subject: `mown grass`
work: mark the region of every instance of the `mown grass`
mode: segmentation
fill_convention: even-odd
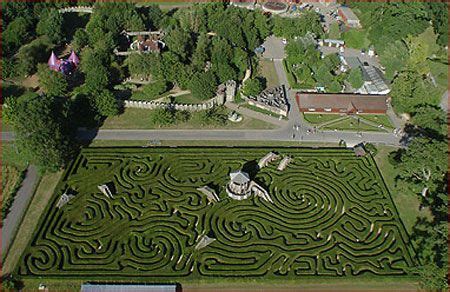
[[[259,64],[258,72],[262,77],[266,78],[266,88],[270,88],[275,87],[280,85],[278,77],[273,61],[268,60],[264,59],[260,59]]]
[[[41,180],[32,199],[16,234],[17,234],[9,249],[4,262],[3,269],[4,274],[12,272],[19,260],[27,245],[35,233],[39,219],[43,213],[50,199],[53,195],[53,192],[63,172],[58,172],[56,173],[44,175]]]
[[[329,114],[309,113],[304,113],[303,115],[305,120],[309,123],[313,125],[317,125],[332,121],[343,117],[339,114]]]
[[[212,124],[208,125],[203,125],[198,117],[199,113],[192,113],[191,118],[186,122],[178,122],[174,124],[163,126],[153,121],[152,116],[153,111],[148,109],[143,109],[127,108],[123,113],[117,116],[107,118],[101,128],[104,129],[273,129],[274,127],[272,124],[259,120],[244,116],[242,122],[234,123],[228,120],[225,126]]]
[[[397,173],[394,166],[389,163],[388,154],[398,149],[390,146],[377,146],[378,150],[378,154],[375,156],[375,160],[380,170],[397,208],[401,219],[406,228],[408,233],[411,234],[414,226],[418,218],[422,217],[424,218],[431,219],[432,215],[429,208],[423,208],[420,212],[419,209],[420,201],[417,195],[408,191],[409,190],[396,186],[396,179]]]

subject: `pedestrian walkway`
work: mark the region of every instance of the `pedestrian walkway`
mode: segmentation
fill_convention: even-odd
[[[33,196],[34,190],[39,177],[37,170],[34,166],[29,166],[26,172],[26,174],[21,186],[18,191],[9,212],[7,216],[3,222],[2,231],[2,255],[4,256],[8,250],[12,240],[15,234],[24,215],[30,201]]]

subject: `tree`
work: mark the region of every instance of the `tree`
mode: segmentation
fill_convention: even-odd
[[[358,89],[363,86],[364,82],[361,69],[360,67],[356,67],[358,68],[353,68],[348,75],[347,80],[352,86],[354,89]]]
[[[324,65],[320,65],[320,66],[317,70],[314,75],[315,80],[317,81],[318,85],[325,86],[329,85],[334,79],[332,74],[330,72],[328,67]]]
[[[399,74],[394,80],[392,84],[392,91],[391,89],[392,104],[397,113],[410,113],[414,112],[415,108],[420,105],[423,104],[437,105],[440,100],[440,92],[432,85],[430,81],[422,76],[418,72],[411,70],[405,70]]]
[[[165,109],[155,109],[152,113],[152,122],[160,126],[165,126],[173,124],[175,122],[175,118],[174,111],[171,110],[167,108],[163,108]]]
[[[421,132],[435,138],[444,137],[447,133],[447,127],[446,123],[447,119],[446,114],[443,110],[437,107],[428,105],[421,105],[415,109],[412,118],[411,122],[417,127],[421,128],[422,130]]]
[[[327,91],[330,92],[338,93],[342,91],[342,86],[337,80],[333,80],[327,87]]]
[[[192,64],[194,68],[196,71],[200,71],[204,69],[205,67],[206,62],[209,58],[209,48],[210,42],[208,36],[205,34],[200,34],[197,39],[196,47],[194,53],[193,51],[192,60]]]
[[[181,61],[184,62],[190,54],[193,48],[193,43],[191,35],[187,32],[178,28],[174,28],[169,31],[165,41],[169,50],[179,56]]]
[[[265,84],[265,79],[261,78],[254,78],[246,81],[243,87],[243,93],[248,96],[255,96],[261,93],[261,92],[264,88]]]
[[[145,85],[142,90],[142,93],[148,98],[152,98],[158,96],[167,91],[168,85],[167,87],[167,82],[163,81],[165,80],[161,80],[150,84]]]
[[[217,107],[217,106],[210,109],[203,111],[202,110],[199,114],[199,118],[202,124],[205,125],[216,125],[221,126],[226,125],[228,117],[223,106]]]
[[[402,41],[391,42],[387,44],[385,50],[379,54],[380,62],[385,68],[385,75],[387,79],[392,80],[397,73],[402,71],[407,62],[409,53],[406,44]]]
[[[111,91],[105,89],[100,92],[94,94],[94,100],[96,108],[100,115],[105,116],[113,116],[118,114],[119,112],[117,101]]]
[[[30,33],[30,28],[31,24],[29,20],[28,20],[23,17],[18,17],[12,21],[5,29],[2,34],[2,39],[4,48],[3,52],[7,55],[14,53],[19,47],[27,42],[31,36]]]
[[[305,36],[308,32],[313,33],[318,37],[322,37],[323,33],[322,27],[320,21],[320,14],[310,11],[302,14],[300,17],[292,18],[287,18],[276,16],[273,19],[274,24],[273,28],[273,32],[276,36],[290,39],[294,39],[296,37],[300,37]]]
[[[75,51],[79,51],[89,44],[89,37],[87,33],[84,28],[80,28],[76,30],[74,36],[72,43],[72,47],[74,50]]]
[[[195,74],[194,75],[190,83],[190,87],[189,87],[191,91],[193,96],[199,99],[205,100],[214,97],[217,89],[217,82],[213,74],[209,71]]]
[[[85,81],[86,88],[91,92],[99,92],[106,88],[109,84],[109,75],[107,69],[103,66],[97,66],[99,67],[92,68],[90,71],[86,72]]]
[[[408,147],[402,154],[400,158],[400,162],[397,167],[398,169],[398,180],[402,180],[410,183],[411,188],[415,193],[425,195],[429,192],[434,192],[444,178],[447,168],[447,144],[448,143],[427,138],[420,138],[418,137],[413,139],[413,140]]]
[[[442,46],[448,45],[448,3],[430,2],[428,3],[430,10],[431,18],[433,22],[433,27],[435,32],[438,36],[437,43]]]
[[[38,166],[41,171],[56,171],[66,163],[71,157],[73,148],[71,144],[71,134],[69,130],[67,115],[67,104],[62,100],[57,98],[45,96],[40,96],[34,93],[26,93],[18,98],[17,102],[14,107],[10,123],[14,129],[17,147],[19,152],[27,161]]]
[[[66,79],[62,73],[53,71],[48,68],[47,64],[41,64],[38,64],[38,68],[37,72],[39,80],[39,83],[44,92],[49,96],[55,96],[55,97],[59,96],[59,97],[63,96],[67,93],[68,83]]]
[[[141,15],[144,15],[144,22],[146,23],[146,27],[150,30],[156,30],[160,28],[161,22],[163,18],[163,13],[157,4],[151,4],[151,5],[144,7],[140,8]]]
[[[36,32],[40,35],[47,35],[50,40],[53,44],[59,44],[64,41],[63,28],[63,18],[61,14],[55,9],[46,10],[41,16],[36,28]]]
[[[28,44],[20,48],[17,54],[16,68],[18,75],[22,76],[26,76],[32,74],[36,71],[38,62],[39,63],[47,62],[52,48],[53,47],[48,38],[43,36],[34,40]]]

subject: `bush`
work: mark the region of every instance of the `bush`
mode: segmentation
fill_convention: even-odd
[[[153,99],[158,96],[167,91],[168,87],[168,85],[166,81],[162,80],[143,86],[142,91],[146,98],[144,99]]]
[[[244,85],[243,88],[243,93],[247,96],[255,96],[261,93],[261,92],[264,88],[266,83],[266,79],[262,77],[258,77],[256,78],[247,80]]]
[[[177,122],[183,122],[183,123],[188,121],[191,117],[191,113],[189,111],[183,110],[181,111],[176,111],[175,114],[175,118]]]
[[[228,116],[225,112],[225,110],[222,106],[220,107],[214,107],[205,111],[201,111],[200,114],[200,122],[204,125],[212,125],[223,126],[227,124]]]
[[[374,144],[370,143],[366,143],[364,147],[365,147],[365,148],[372,156],[376,156],[376,155],[378,152],[378,150]]]
[[[162,109],[157,109],[152,112],[152,122],[160,126],[165,126],[170,125],[175,123],[175,113],[173,110],[166,108]]]

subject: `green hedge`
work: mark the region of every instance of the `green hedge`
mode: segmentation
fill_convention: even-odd
[[[17,273],[25,277],[48,277],[142,279],[214,279],[218,277],[273,278],[295,279],[299,276],[331,276],[336,277],[352,275],[395,276],[408,276],[407,270],[416,263],[407,233],[372,157],[357,158],[351,150],[339,148],[314,149],[304,148],[223,148],[219,147],[191,148],[162,148],[85,148],[67,169],[51,201],[39,223],[39,227],[21,259]],[[269,191],[273,204],[256,197],[242,201],[230,200],[225,191],[230,171],[246,169],[257,182]],[[277,171],[279,160],[258,171],[254,166],[268,151],[275,151],[283,156],[290,155],[293,159],[284,171]],[[195,188],[208,185],[218,192],[221,201],[212,204]],[[98,191],[97,186],[112,181],[118,193],[110,200]],[[60,196],[67,188],[77,195],[61,209],[55,207]],[[202,234],[218,239],[201,250],[194,250],[198,237]]]

